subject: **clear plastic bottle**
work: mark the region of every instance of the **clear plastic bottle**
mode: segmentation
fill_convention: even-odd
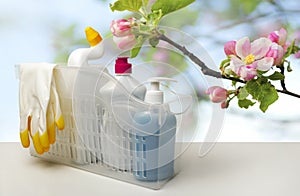
[[[135,150],[135,156],[134,158],[135,162],[134,175],[138,180],[145,181],[155,181],[167,179],[174,175],[174,158],[176,130],[176,125],[177,123],[175,115],[170,113],[169,110],[168,104],[164,104],[164,93],[158,88],[161,81],[170,81],[175,82],[176,80],[165,78],[157,77],[149,79],[151,83],[150,89],[146,92],[145,101],[153,106],[147,111],[139,112],[135,114],[133,123],[135,128],[134,133],[136,135]]]

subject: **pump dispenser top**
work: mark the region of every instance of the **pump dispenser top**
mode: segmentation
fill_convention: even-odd
[[[155,104],[160,104],[164,103],[164,92],[159,89],[160,83],[161,82],[178,82],[174,79],[162,77],[153,77],[149,79],[148,78],[148,82],[150,82],[150,87],[148,91],[146,93],[145,98],[145,102]]]

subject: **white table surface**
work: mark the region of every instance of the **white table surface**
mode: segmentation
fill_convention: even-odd
[[[169,182],[161,190],[152,190],[91,173],[67,166],[48,162],[41,159],[30,156],[27,149],[23,149],[19,143],[0,143],[0,196],[35,196],[82,195],[86,196],[135,195],[187,195],[212,196],[216,195],[241,196],[256,196],[260,195],[267,196],[289,196],[300,195],[300,143],[218,143],[210,153],[201,158],[197,156],[199,148],[199,143],[193,144],[182,157],[184,162],[182,170],[176,177]]]

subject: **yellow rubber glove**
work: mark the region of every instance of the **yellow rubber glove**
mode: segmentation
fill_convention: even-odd
[[[55,142],[55,130],[56,132],[55,124],[60,129],[64,129],[64,123],[60,108],[58,96],[56,89],[56,84],[53,78],[53,70],[56,65],[55,64],[41,63],[20,64],[20,86],[19,93],[20,115],[20,136],[23,147],[27,148],[30,144],[30,136],[31,138],[35,149],[38,154],[42,154],[48,151],[51,144]]]
[[[50,98],[47,113],[46,117],[47,121],[47,125],[48,137],[49,143],[51,144],[55,143],[56,139],[56,128],[57,126],[58,130],[63,130],[64,128],[64,121],[61,110],[60,106],[59,97],[57,92],[55,78],[53,78],[52,81],[50,91]]]

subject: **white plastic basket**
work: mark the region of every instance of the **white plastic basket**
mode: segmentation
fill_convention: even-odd
[[[182,137],[184,125],[182,125],[181,119],[177,119],[177,128],[174,138],[174,149],[172,163],[174,170],[174,174],[165,178],[158,178],[154,180],[142,180],[146,173],[146,153],[142,154],[144,150],[143,137],[137,137],[135,133],[131,131],[130,125],[125,125],[131,118],[122,114],[125,110],[116,111],[120,114],[119,118],[112,115],[116,110],[112,109],[109,117],[105,119],[108,128],[104,128],[103,115],[103,103],[101,103],[101,97],[96,96],[98,91],[105,82],[105,80],[114,80],[109,74],[103,74],[103,70],[98,67],[83,68],[79,68],[59,66],[54,69],[54,74],[60,99],[61,108],[65,122],[65,129],[62,131],[57,130],[56,142],[51,145],[49,152],[39,156],[31,145],[30,151],[31,155],[36,156],[51,161],[65,164],[92,172],[135,184],[154,189],[158,189],[180,171],[180,161],[179,156],[182,152]],[[166,151],[162,148],[155,151],[158,164],[163,161]],[[118,131],[113,128],[120,125],[124,131]],[[158,135],[158,142],[162,142],[161,138]],[[186,112],[187,115],[191,113],[191,110]],[[141,150],[137,152],[137,147]],[[157,171],[159,176],[159,167]],[[138,103],[134,103],[135,107]]]

